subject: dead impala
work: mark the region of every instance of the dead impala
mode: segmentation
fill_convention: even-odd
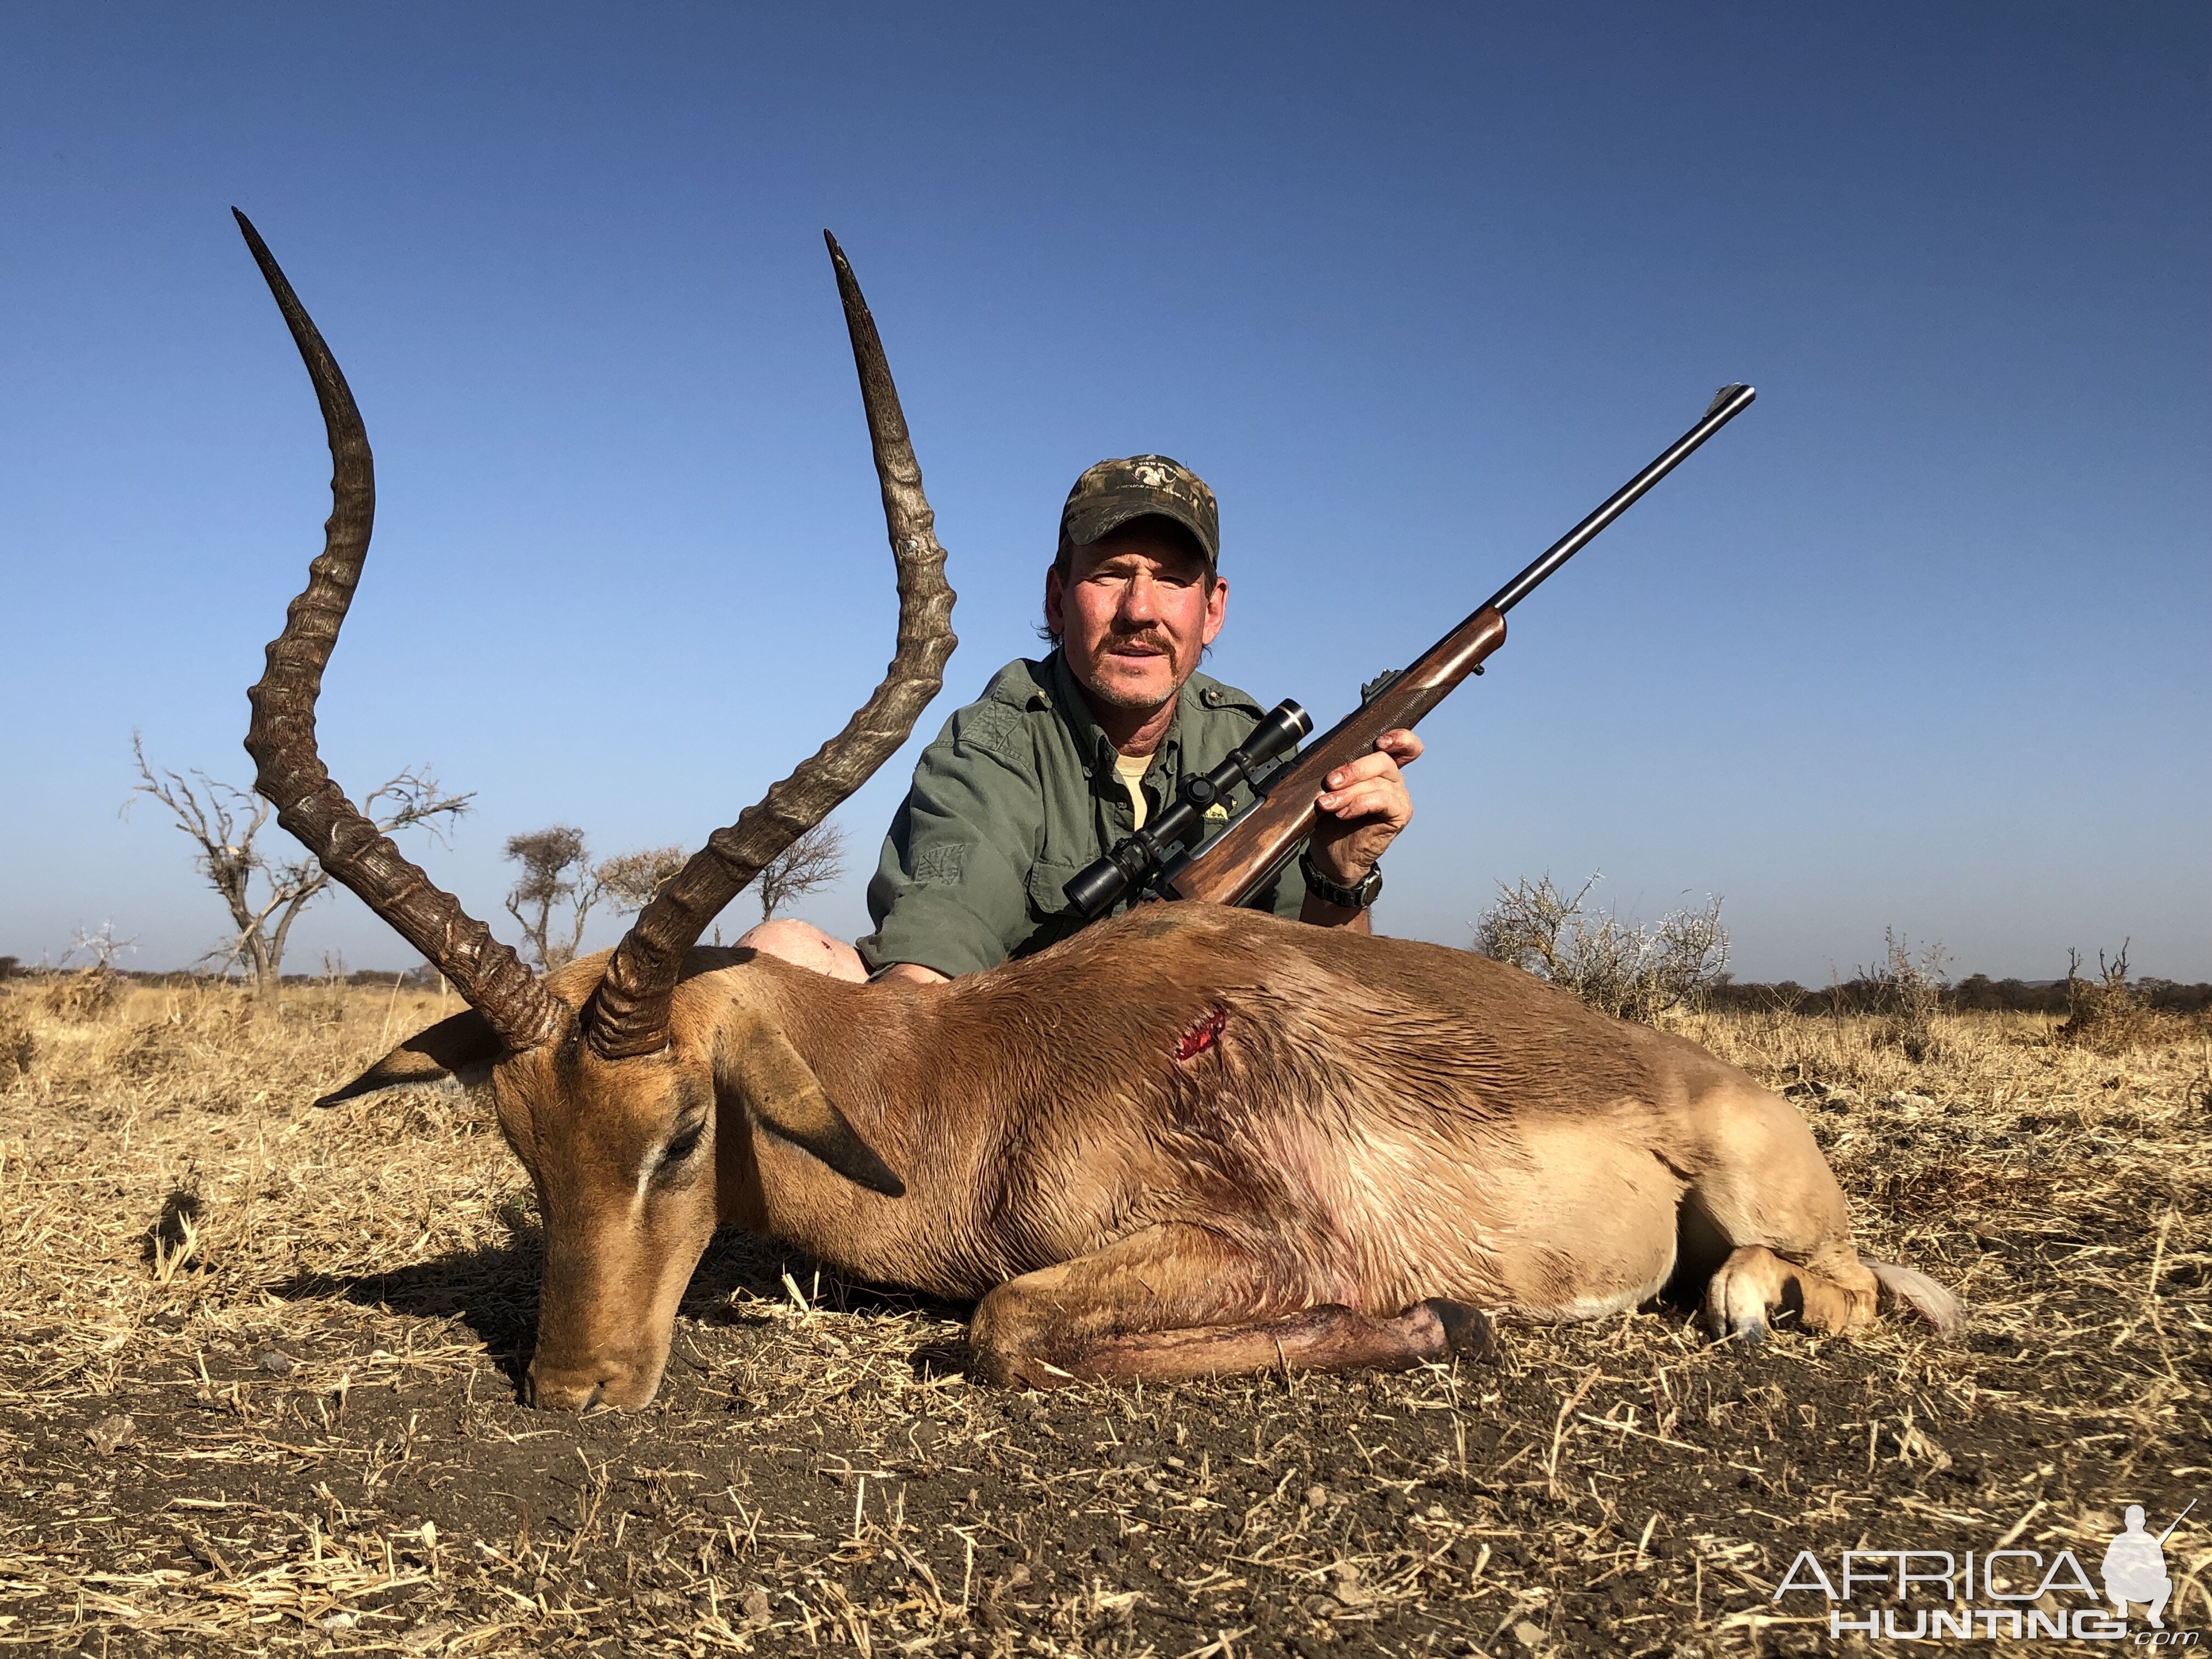
[[[268,657],[246,744],[283,825],[452,981],[472,1009],[414,1036],[322,1103],[425,1082],[484,1088],[541,1200],[545,1243],[540,1320],[528,1391],[541,1407],[641,1406],[656,1392],[684,1286],[718,1224],[782,1238],[848,1275],[979,1302],[970,1334],[980,1369],[996,1380],[1045,1387],[1073,1378],[1171,1379],[1281,1368],[1399,1367],[1483,1349],[1491,1312],[1539,1320],[1589,1319],[1644,1302],[1680,1270],[1711,1274],[1705,1309],[1716,1334],[1756,1337],[1778,1309],[1826,1333],[1866,1325],[1885,1290],[1940,1328],[1960,1317],[1957,1301],[1921,1273],[1858,1258],[1838,1186],[1793,1109],[1686,1040],[1602,1016],[1533,977],[1471,953],[1194,903],[1145,905],[1036,956],[939,987],[854,986],[744,951],[697,947],[704,929],[769,859],[838,805],[894,751],[936,691],[953,641],[943,554],[875,326],[842,253],[830,241],[872,442],[901,596],[896,653],[881,684],[842,732],[693,856],[615,949],[539,980],[363,819],[317,757],[314,700],[368,550],[374,505],[371,450],[342,374],[263,242],[239,220],[310,371],[335,462],[326,543]]]

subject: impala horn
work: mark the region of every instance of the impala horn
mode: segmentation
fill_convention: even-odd
[[[647,905],[615,951],[586,1010],[586,1038],[601,1056],[612,1059],[653,1052],[667,1041],[671,1002],[684,956],[722,909],[765,866],[860,787],[908,737],[918,716],[941,688],[943,666],[957,642],[949,621],[955,595],[944,578],[945,550],[939,544],[904,419],[874,321],[836,239],[824,231],[852,342],[897,576],[900,606],[896,653],[879,685],[842,731],[708,842]]]
[[[337,362],[263,240],[245,215],[232,210],[301,353],[320,404],[333,461],[332,499],[323,553],[311,562],[307,587],[291,604],[283,631],[267,647],[265,674],[248,693],[253,712],[245,744],[256,766],[255,789],[276,807],[279,823],[318,858],[323,866],[441,970],[511,1050],[526,1050],[550,1040],[560,1028],[565,1012],[513,951],[439,888],[358,810],[326,772],[318,752],[314,710],[323,674],[353,596],[370,541],[374,505],[373,459],[362,416]]]

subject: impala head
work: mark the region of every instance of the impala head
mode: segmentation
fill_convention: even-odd
[[[895,1198],[903,1188],[833,1104],[775,1021],[744,989],[708,1000],[684,991],[685,957],[723,907],[776,854],[834,810],[896,749],[941,683],[952,599],[907,430],[872,319],[842,252],[827,238],[854,353],[897,573],[900,612],[896,654],[877,690],[840,732],[710,840],[656,896],[613,952],[577,962],[542,982],[364,818],[319,763],[313,714],[321,678],[364,563],[374,514],[373,461],[360,414],[333,357],[252,225],[238,221],[307,364],[324,416],[335,470],[325,544],[268,656],[246,744],[280,823],[449,978],[471,1009],[407,1041],[322,1105],[403,1085],[448,1083],[489,1093],[503,1131],[536,1184],[544,1222],[545,1260],[530,1393],[534,1404],[562,1408],[641,1405],[653,1397],[665,1364],[678,1302],[720,1215],[718,1195],[752,1179],[751,1134],[763,1132],[797,1145],[847,1178]]]

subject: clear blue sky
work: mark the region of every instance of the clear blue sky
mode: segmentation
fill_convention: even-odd
[[[324,328],[362,403],[380,463],[377,543],[323,701],[325,758],[355,790],[425,760],[481,805],[429,869],[500,926],[507,834],[568,819],[605,850],[703,838],[843,720],[889,654],[892,586],[856,395],[818,229],[836,229],[881,322],[951,562],[962,645],[924,737],[1008,658],[1027,653],[1061,495],[1100,456],[1158,449],[1193,465],[1220,495],[1231,617],[1212,672],[1333,720],[1375,671],[1405,661],[1680,432],[1723,380],[1754,381],[1759,403],[1522,608],[1494,668],[1432,716],[1381,925],[1460,944],[1502,878],[1606,872],[1602,891],[1644,917],[1720,892],[1742,975],[1817,980],[1878,954],[1885,926],[1946,945],[1959,969],[2039,977],[2130,935],[2142,971],[2212,978],[2212,565],[2207,544],[2212,12],[2201,4],[1767,6],[889,8],[10,5],[0,23],[0,951],[34,960],[109,918],[149,968],[185,964],[222,933],[222,914],[156,810],[121,819],[134,726],[159,761],[244,781],[245,691],[319,539],[328,464],[307,380],[225,209],[252,214]],[[404,966],[412,958],[348,895],[302,923],[290,965]],[[848,936],[865,927],[861,883],[912,750],[844,808],[862,866],[811,914]]]

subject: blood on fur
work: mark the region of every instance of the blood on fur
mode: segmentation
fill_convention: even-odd
[[[1188,1062],[1211,1046],[1221,1032],[1225,1023],[1225,1012],[1217,1009],[1194,1024],[1180,1038],[1176,1048],[1175,1057],[1178,1062]]]

